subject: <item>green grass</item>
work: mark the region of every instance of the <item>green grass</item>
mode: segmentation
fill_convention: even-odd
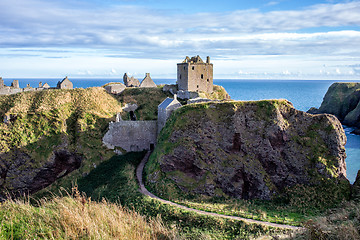
[[[104,162],[86,176],[77,182],[79,190],[85,192],[91,199],[99,201],[104,198],[112,202],[118,202],[130,209],[134,209],[138,212],[149,217],[155,217],[159,215],[167,226],[177,226],[181,236],[187,239],[198,239],[199,237],[207,239],[247,239],[259,235],[272,233],[276,230],[255,224],[246,224],[243,222],[205,216],[194,213],[171,206],[149,198],[141,194],[138,190],[135,174],[136,167],[143,157],[144,153],[130,153],[123,156],[116,156]]]
[[[165,172],[160,169],[161,162],[166,160],[166,155],[172,155],[174,150],[180,144],[186,149],[195,149],[197,159],[203,159],[202,147],[197,147],[192,139],[174,137],[174,132],[179,132],[191,129],[195,132],[201,130],[201,118],[216,124],[227,124],[236,111],[243,110],[249,108],[256,109],[248,114],[268,124],[275,118],[276,110],[282,108],[288,108],[292,106],[285,100],[272,100],[267,101],[234,102],[194,104],[182,107],[174,113],[160,133],[157,146],[145,168],[146,185],[153,193],[165,199],[177,202],[187,206],[206,211],[255,219],[260,220],[293,225],[301,225],[309,219],[322,213],[328,209],[335,207],[344,200],[348,200],[350,193],[349,183],[345,180],[339,179],[330,179],[314,171],[309,174],[314,181],[305,186],[300,184],[284,189],[273,189],[279,193],[271,201],[249,200],[238,200],[226,195],[220,188],[213,189],[218,197],[210,197],[190,192],[199,186],[204,186],[204,181],[212,181],[211,171],[201,179],[191,177],[178,171]],[[331,154],[318,130],[329,135],[334,134],[335,130],[329,122],[319,117],[314,120],[315,124],[304,128],[303,136],[298,134],[291,140],[297,141],[300,151],[306,151],[306,156],[310,156],[309,163],[314,170],[316,165],[320,160],[325,167],[330,177],[338,177],[333,174],[334,160]],[[263,173],[265,177],[269,177],[266,172],[262,172],[261,165],[253,165],[257,160],[256,156],[246,155],[246,166],[256,168],[257,173]],[[237,155],[230,154],[220,162],[229,167],[231,162],[242,161]],[[272,184],[270,180],[268,188],[272,189]],[[196,165],[204,163],[196,161]],[[285,124],[290,125],[287,121],[283,120]],[[177,184],[173,179],[178,179]]]
[[[157,113],[158,105],[168,97],[174,97],[168,92],[163,92],[161,88],[127,88],[120,94],[115,97],[124,105],[127,103],[135,103],[138,105],[138,109],[135,112],[137,120],[157,120]],[[130,120],[130,115],[126,112],[122,112],[121,116],[123,120]]]
[[[165,226],[160,218],[146,218],[131,210],[126,209],[119,205],[105,201],[96,202],[79,193],[75,188],[72,196],[55,197],[50,200],[43,199],[40,201],[36,202],[36,206],[30,204],[30,200],[9,200],[0,204],[0,239],[66,239],[132,239],[137,240],[144,239],[179,239],[175,229],[171,229]]]
[[[11,114],[17,117],[8,124],[0,123],[0,152],[1,156],[0,163],[4,167],[4,171],[12,164],[17,161],[16,154],[22,154],[30,160],[21,165],[30,174],[38,168],[43,166],[49,162],[55,151],[62,150],[66,150],[79,156],[84,160],[81,165],[81,169],[70,174],[70,178],[63,179],[56,182],[57,186],[66,185],[71,185],[71,181],[91,171],[95,165],[103,160],[111,157],[114,153],[102,146],[102,138],[107,130],[109,121],[114,120],[115,113],[120,110],[120,104],[116,99],[101,88],[90,88],[86,89],[60,90],[51,90],[35,92],[27,92],[6,96],[0,96],[0,104],[3,108],[0,111],[0,117]],[[0,188],[0,193],[14,190],[11,179],[7,178],[5,183]]]

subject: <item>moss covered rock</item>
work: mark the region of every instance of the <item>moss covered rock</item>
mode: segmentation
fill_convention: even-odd
[[[308,111],[310,113],[315,113],[313,114],[322,113],[326,113],[335,115],[340,121],[349,126],[360,127],[360,83],[335,83],[330,86],[327,92],[319,109],[313,108]]]
[[[192,104],[178,109],[172,116],[160,134],[157,147],[151,156],[146,167],[146,180],[149,188],[161,196],[169,198],[202,195],[218,197],[232,197],[240,199],[270,199],[285,191],[286,188],[297,185],[320,185],[325,181],[330,181],[336,185],[341,182],[341,188],[346,192],[350,192],[350,185],[346,179],[345,150],[346,137],[340,122],[333,115],[313,115],[294,109],[291,103],[285,100],[270,100],[268,101],[259,101]]]
[[[103,160],[110,157],[114,154],[102,146],[101,140],[107,129],[109,121],[114,120],[115,113],[121,110],[120,103],[102,88],[90,88],[86,89],[58,90],[47,90],[36,92],[26,92],[14,95],[0,96],[0,117],[11,116],[9,121],[0,124],[0,195],[4,196],[6,191],[16,195],[24,193],[33,193],[47,186],[56,180],[71,173],[75,177],[88,172]],[[79,167],[79,171],[72,172]]]

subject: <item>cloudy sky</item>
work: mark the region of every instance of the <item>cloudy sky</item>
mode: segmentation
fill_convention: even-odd
[[[187,56],[200,55],[204,60],[208,54],[214,64],[214,78],[219,79],[229,78],[238,79],[360,79],[360,1],[314,0],[277,0],[273,1],[265,0],[250,1],[236,0],[217,1],[205,0],[185,0],[179,1],[157,0],[0,0],[0,75],[4,78],[39,77],[51,77],[60,78],[66,75],[70,77],[121,77],[126,72],[141,78],[145,72],[150,72],[154,78],[176,78],[176,63],[180,62]]]

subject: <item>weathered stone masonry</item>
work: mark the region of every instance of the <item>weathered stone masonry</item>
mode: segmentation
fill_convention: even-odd
[[[121,121],[117,122],[113,122],[109,124],[109,131],[104,135],[103,142],[108,148],[113,149],[116,147],[119,147],[128,152],[133,152],[145,150],[149,150],[155,146],[157,138],[157,121]]]
[[[210,61],[209,55],[205,64],[202,59],[198,56],[190,58],[186,56],[185,60],[181,63],[177,64],[177,79],[178,89],[184,91],[194,91],[196,92],[200,91],[209,93],[213,93],[213,65]]]

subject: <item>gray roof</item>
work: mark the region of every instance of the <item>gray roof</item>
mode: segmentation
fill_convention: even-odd
[[[158,107],[159,108],[165,109],[176,99],[169,98],[169,97],[165,99]]]

